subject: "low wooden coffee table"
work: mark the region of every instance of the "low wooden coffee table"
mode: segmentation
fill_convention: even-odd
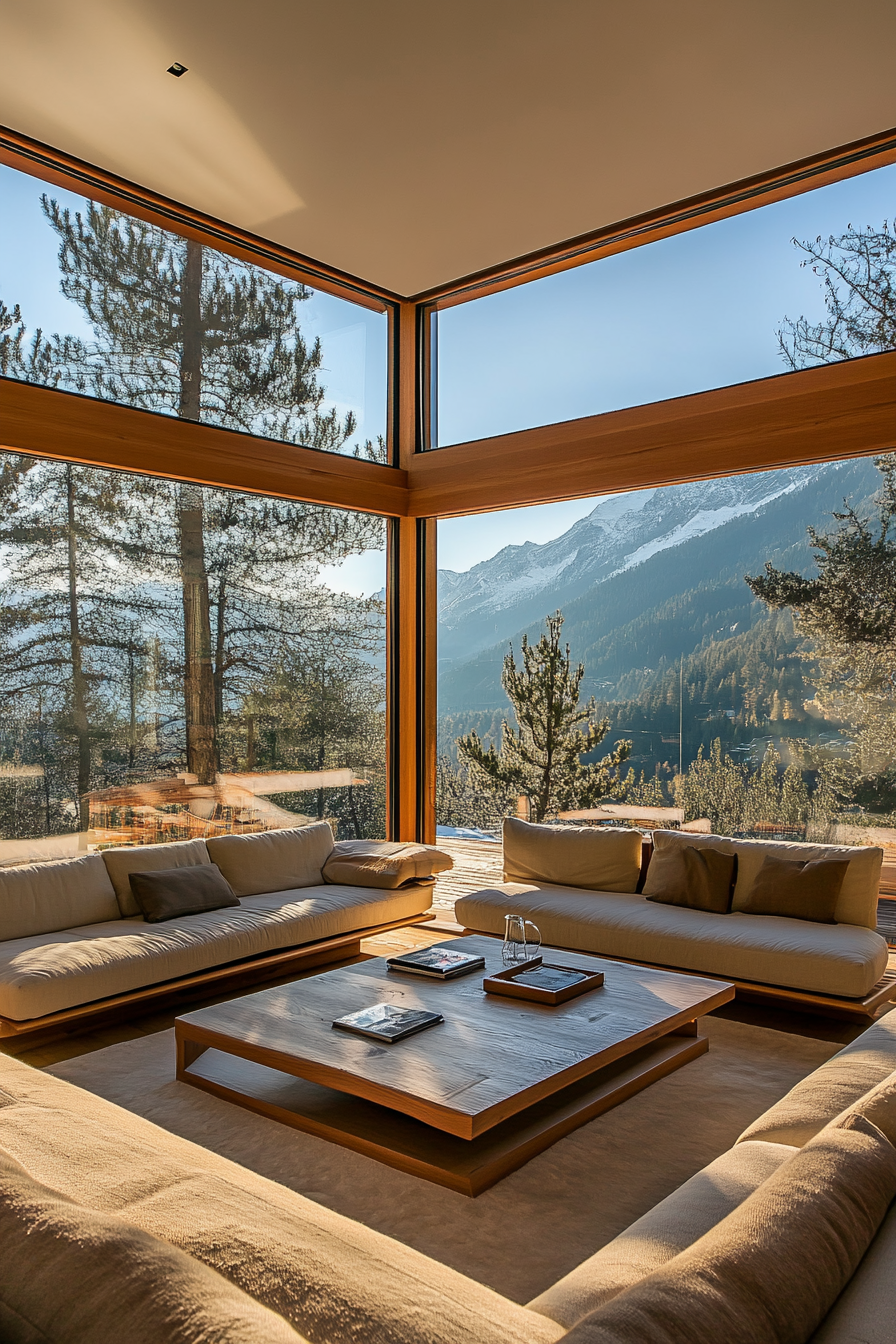
[[[389,971],[379,958],[186,1014],[176,1021],[177,1079],[250,1109],[470,1196],[481,1192],[571,1131],[708,1050],[708,1041],[697,1033],[697,1019],[735,997],[733,985],[569,952],[551,954],[552,961],[605,973],[605,986],[554,1008],[482,992],[482,971],[446,983]],[[445,1022],[390,1046],[334,1029],[333,1019],[384,1001],[442,1012]],[[462,948],[485,955],[487,971],[502,970],[501,943],[491,937],[464,937]]]

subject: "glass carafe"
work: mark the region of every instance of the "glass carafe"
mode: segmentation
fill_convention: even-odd
[[[507,914],[505,918],[505,931],[502,955],[503,962],[508,965],[518,965],[533,959],[539,955],[541,947],[541,935],[536,925],[519,914]],[[534,936],[531,940],[526,936],[529,930]]]

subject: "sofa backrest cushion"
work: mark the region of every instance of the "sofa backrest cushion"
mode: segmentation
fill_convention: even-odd
[[[4,1340],[21,1344],[64,1339],[67,1344],[95,1344],[102,1340],[119,1340],[134,1344],[196,1344],[200,1341],[233,1344],[300,1344],[301,1338],[284,1320],[192,1256],[119,1217],[86,1208],[34,1180],[24,1168],[5,1153],[0,1153],[0,1331]]]
[[[580,1321],[564,1338],[564,1344],[624,1344],[643,1340],[655,1344],[779,1344],[807,1340],[824,1318],[856,1270],[896,1194],[896,1151],[882,1133],[862,1116],[852,1116],[841,1125],[830,1126],[781,1166],[731,1214],[684,1252]]]
[[[102,857],[114,888],[121,914],[125,918],[139,917],[141,913],[130,887],[130,872],[149,872],[196,865],[207,865],[210,861],[205,841],[198,839],[162,844],[116,848],[103,851]]]
[[[233,835],[210,838],[207,842],[209,857],[219,868],[237,897],[290,890],[324,883],[322,869],[334,846],[333,834],[327,821],[306,826],[242,835]]]
[[[536,824],[506,817],[503,826],[503,856],[504,880],[518,882],[543,882],[600,891],[635,893],[640,875],[642,839],[640,832],[635,829]]]
[[[891,1075],[896,1076],[896,1013],[890,1013],[874,1024],[853,1041],[802,1080],[747,1128],[736,1142],[760,1140],[798,1146],[803,1146],[830,1122]]]
[[[115,893],[100,854],[88,854],[65,860],[30,864],[0,870],[0,941],[39,935],[118,919],[120,915]]]
[[[732,905],[732,911],[741,911],[766,856],[803,861],[848,859],[848,869],[838,896],[834,914],[835,921],[875,929],[877,925],[877,903],[883,850],[876,847],[856,847],[738,839],[712,835],[669,831],[656,831],[653,836],[655,852],[665,845],[687,845],[710,846],[738,855],[738,869]]]

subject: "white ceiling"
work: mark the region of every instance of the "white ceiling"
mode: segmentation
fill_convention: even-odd
[[[631,0],[625,5],[592,0],[253,0],[0,0],[0,122],[169,196],[399,293],[410,294],[658,206],[896,125],[896,5],[892,0],[738,0]],[[174,60],[190,68],[179,81],[165,71]]]

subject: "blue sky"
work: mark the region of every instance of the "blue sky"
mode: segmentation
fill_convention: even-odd
[[[896,217],[896,166],[890,166],[526,285],[443,311],[439,316],[439,443],[459,442],[677,396],[785,372],[775,333],[785,317],[819,320],[824,314],[820,280],[801,261],[791,239],[823,237]],[[591,510],[602,496],[591,499],[442,521],[439,526],[440,566],[464,571],[512,542],[549,540]]]

